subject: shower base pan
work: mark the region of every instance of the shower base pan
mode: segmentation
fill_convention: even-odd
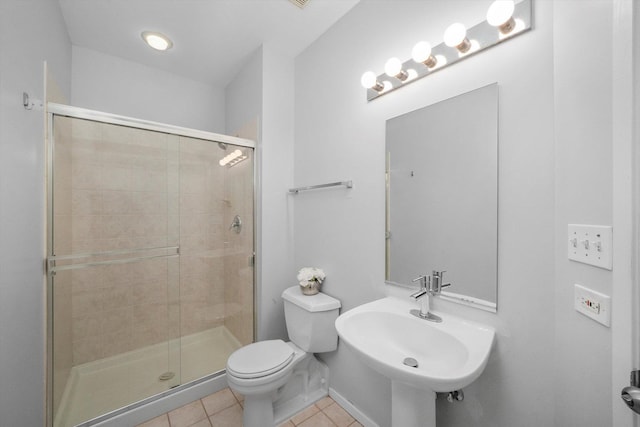
[[[184,337],[174,342],[166,342],[77,366],[72,368],[59,408],[54,419],[54,427],[72,427],[133,403],[210,374],[224,369],[229,355],[242,345],[224,326],[221,326]],[[176,366],[175,371],[170,370],[172,366]]]

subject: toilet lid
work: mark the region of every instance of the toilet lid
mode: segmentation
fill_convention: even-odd
[[[268,340],[251,344],[241,348],[234,352],[229,358],[227,362],[227,371],[239,378],[257,378],[266,376],[281,370],[291,362],[295,354],[294,350],[282,340]]]

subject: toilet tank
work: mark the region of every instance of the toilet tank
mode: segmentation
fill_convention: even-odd
[[[299,286],[295,286],[286,289],[283,293],[285,318],[289,339],[304,351],[312,353],[330,352],[337,349],[338,334],[335,328],[335,322],[339,314],[340,301],[328,295],[321,293],[310,296],[302,294]]]

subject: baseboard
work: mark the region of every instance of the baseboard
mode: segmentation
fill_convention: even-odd
[[[379,427],[377,423],[376,423],[351,403],[351,402],[341,395],[333,388],[329,388],[329,396],[334,400],[352,416],[365,427]]]

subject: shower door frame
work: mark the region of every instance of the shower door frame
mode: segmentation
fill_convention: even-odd
[[[73,118],[158,132],[207,141],[213,143],[223,143],[245,147],[253,150],[253,262],[253,341],[255,342],[257,334],[257,264],[256,259],[258,255],[257,245],[258,227],[257,219],[259,182],[258,178],[259,162],[257,158],[257,144],[253,140],[156,122],[56,103],[48,102],[45,107],[46,127],[45,152],[47,157],[45,162],[46,196],[46,244],[45,263],[46,285],[46,385],[45,402],[47,427],[53,427],[53,279],[49,258],[53,252],[53,168],[55,139],[54,134],[54,116]],[[83,426],[102,422],[119,415],[196,385],[224,374],[223,370],[178,386],[105,414],[81,424]]]

